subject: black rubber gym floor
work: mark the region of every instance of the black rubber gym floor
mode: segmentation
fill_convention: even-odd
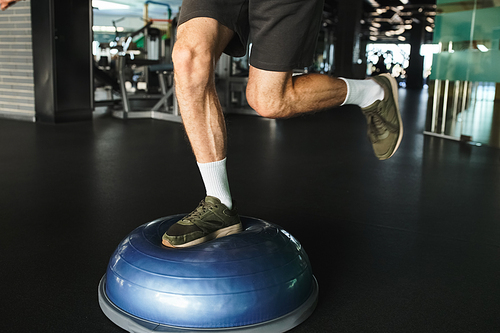
[[[241,214],[261,218],[280,225],[296,237],[306,249],[320,287],[319,305],[313,315],[292,332],[500,332],[500,150],[464,144],[423,136],[427,91],[400,90],[405,134],[400,150],[388,161],[380,162],[373,156],[366,134],[365,121],[358,108],[349,106],[330,111],[288,120],[269,120],[251,116],[228,115],[229,145],[228,169],[233,195],[238,203]],[[122,238],[139,225],[157,218],[192,210],[204,196],[204,189],[181,124],[150,120],[124,121],[102,116],[92,122],[55,125],[0,120],[0,317],[0,332],[122,332],[100,310],[97,299],[97,287],[111,254]]]

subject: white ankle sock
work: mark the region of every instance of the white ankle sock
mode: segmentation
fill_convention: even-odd
[[[382,87],[377,83],[373,80],[369,79],[363,80],[355,80],[351,79],[339,78],[345,81],[347,85],[348,92],[345,101],[340,105],[351,104],[357,105],[362,108],[366,107],[372,104],[377,100],[383,100],[384,96],[384,91]]]
[[[230,209],[232,209],[232,200],[230,192],[229,185],[226,168],[226,158],[222,159],[224,160],[214,162],[206,163],[197,163],[205,186],[207,196],[212,196],[217,198],[225,205]]]

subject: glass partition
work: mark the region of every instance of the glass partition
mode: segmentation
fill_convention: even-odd
[[[500,83],[500,0],[471,0],[467,1],[447,0],[437,0],[437,13],[435,21],[434,38],[434,43],[439,45],[440,52],[434,55],[429,87],[430,96],[426,129],[426,134],[435,135],[457,140],[470,141],[500,147]]]

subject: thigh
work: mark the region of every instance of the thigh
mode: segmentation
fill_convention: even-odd
[[[250,64],[257,68],[272,71],[285,71],[309,66],[312,62],[317,41],[317,36],[320,29],[324,0],[249,0],[250,39],[252,43],[252,48]]]
[[[195,18],[210,18],[215,20],[235,33],[233,37],[229,42],[224,50],[224,52],[232,56],[239,57],[245,55],[249,32],[248,13],[248,0],[183,0],[179,17],[179,29],[186,23]]]

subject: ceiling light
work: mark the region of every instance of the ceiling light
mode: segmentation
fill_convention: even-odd
[[[404,25],[404,27],[407,31],[408,30],[412,29],[412,25],[411,24],[409,25]]]
[[[433,28],[429,26],[426,26],[425,29],[427,32],[433,32]]]
[[[398,40],[403,41],[405,41],[407,39],[403,36],[398,36]]]
[[[426,20],[430,23],[434,23],[434,19],[430,17],[427,17]]]
[[[489,50],[486,46],[482,44],[478,44],[477,47],[479,50],[479,51],[483,52],[487,52]]]
[[[378,38],[374,36],[370,36],[369,39],[372,41],[376,41]]]
[[[128,9],[131,7],[128,5],[126,5],[108,1],[94,0],[92,0],[92,6],[99,9],[99,10],[103,10],[122,9]]]
[[[399,35],[405,32],[405,28],[403,27],[402,27],[398,28],[399,29],[393,31],[394,36],[395,35]]]
[[[378,2],[374,0],[368,0],[368,1],[372,6],[372,7],[376,8],[380,6]]]
[[[401,3],[405,5],[408,4],[409,0],[400,0]]]
[[[124,30],[124,28],[123,27],[119,27],[115,28],[114,26],[93,26],[93,31],[98,32],[115,32],[115,31],[119,32],[123,32]]]
[[[381,27],[381,24],[377,22],[373,22],[370,24],[374,27],[379,28]]]

